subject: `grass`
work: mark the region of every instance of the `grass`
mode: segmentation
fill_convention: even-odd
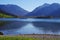
[[[31,38],[27,37],[15,36],[0,36],[0,40],[40,40],[37,38]]]
[[[15,18],[12,16],[1,13],[0,14],[0,18]]]
[[[0,40],[60,40],[60,38],[37,38],[27,37],[15,36],[0,36]]]

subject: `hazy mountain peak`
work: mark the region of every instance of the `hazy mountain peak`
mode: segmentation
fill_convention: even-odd
[[[51,4],[51,6],[60,6],[60,4],[56,3],[52,3],[54,4]]]
[[[40,6],[33,10],[34,11],[36,12],[37,11],[45,7],[51,5],[47,3],[43,4],[42,6]]]
[[[51,4],[45,3],[42,5],[49,5]]]
[[[43,16],[41,15],[48,16],[57,16],[55,17],[60,16],[60,4],[56,3],[50,4],[45,4],[47,3],[43,4],[43,5],[36,8],[35,10],[28,14],[28,16]]]
[[[41,8],[42,6],[42,8],[46,6],[49,6],[51,4],[46,3],[36,8]]]
[[[1,10],[9,14],[19,16],[25,15],[25,14],[29,12],[20,7],[16,5],[9,4],[7,5],[3,5],[1,6],[0,4],[0,9],[1,7],[0,11]]]
[[[52,3],[52,5],[60,5],[59,3]]]

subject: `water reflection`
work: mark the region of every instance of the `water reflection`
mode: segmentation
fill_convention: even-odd
[[[42,29],[39,30],[32,25],[32,23],[30,23],[28,24],[20,29],[20,27],[17,32],[21,34],[34,34],[32,33],[38,34],[42,33]]]
[[[10,34],[8,35],[12,34],[16,34],[14,35],[19,34],[34,34],[32,33],[39,34],[60,34],[60,19],[56,20],[57,19],[23,19],[25,20],[16,19],[18,20],[14,19],[13,20],[11,19],[7,20],[8,19],[5,20],[4,21],[8,20],[6,21],[8,21],[8,23],[2,26],[0,26],[0,31],[1,31],[5,34]],[[15,22],[15,20],[16,20],[16,21]]]
[[[17,29],[22,27],[26,25],[27,23],[28,25],[28,22],[16,21],[7,21],[9,22],[8,25],[5,21],[5,25],[1,26],[0,25],[0,30],[7,30],[12,29],[10,30],[14,29]]]
[[[42,28],[39,29],[33,26],[32,23],[30,23],[25,26],[17,29],[9,30],[5,30],[1,32],[4,32],[5,35],[11,35],[22,34],[31,34],[35,33],[36,34],[44,34],[44,30],[43,32]],[[48,31],[47,33],[49,33]]]
[[[51,30],[49,31],[55,32],[59,32],[60,30],[60,23],[50,22],[33,22],[33,25],[37,28],[43,28],[43,30],[47,31]]]

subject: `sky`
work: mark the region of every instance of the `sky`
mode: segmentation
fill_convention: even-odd
[[[44,4],[45,3],[50,3],[48,4],[55,3],[60,3],[60,0],[0,0],[0,4],[12,4],[17,5],[26,10],[30,12],[34,10],[35,8]]]

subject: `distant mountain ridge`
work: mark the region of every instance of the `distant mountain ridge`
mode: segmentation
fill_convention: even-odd
[[[0,5],[0,13],[1,11],[7,13],[11,15],[22,16],[26,14],[27,13],[29,12],[25,10],[24,9],[16,5],[9,4],[7,5]]]
[[[12,4],[6,5],[0,5],[0,12],[4,12],[6,14],[18,16],[27,16],[25,17],[30,16],[51,16],[56,17],[60,17],[60,4],[56,3],[50,4],[45,3],[45,4],[36,8],[36,9],[29,13],[29,12],[20,7],[16,5],[10,5]]]
[[[54,4],[45,4],[41,6],[38,7],[30,13],[29,13],[25,16],[57,16],[55,17],[60,16],[60,4],[56,3],[52,3]]]

